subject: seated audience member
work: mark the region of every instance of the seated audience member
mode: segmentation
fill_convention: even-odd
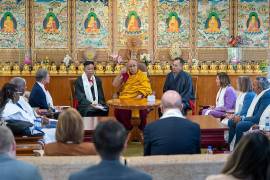
[[[48,144],[45,145],[45,149],[44,151],[45,155],[52,156],[65,156],[86,155],[95,155],[96,153],[95,149],[92,143],[89,143],[83,142],[84,136],[84,127],[82,118],[78,111],[72,108],[68,108],[68,109],[63,111],[59,116],[56,131],[56,142]]]
[[[77,108],[81,115],[85,117],[102,116],[107,116],[108,114],[108,107],[106,104],[103,91],[102,84],[100,78],[94,75],[94,62],[92,61],[87,61],[85,62],[84,63],[84,73],[79,77],[78,78],[75,83],[75,96],[78,101],[78,108]]]
[[[234,126],[235,126],[236,122],[238,122],[240,118],[246,116],[248,109],[249,108],[252,101],[256,94],[253,90],[252,92],[252,83],[251,79],[247,76],[239,76],[237,80],[237,85],[239,92],[238,96],[236,100],[235,110],[234,114],[228,114],[225,119],[229,119],[227,124],[229,127]],[[229,142],[230,144],[235,134],[233,127],[229,133]]]
[[[249,130],[251,126],[252,126],[259,123],[261,115],[270,103],[270,85],[266,77],[256,77],[256,78],[253,82],[253,88],[255,92],[257,95],[253,99],[247,112],[246,116],[242,116],[242,117],[234,121],[234,125],[229,125],[229,132],[232,134],[229,136],[233,137],[235,132],[236,137],[235,141],[235,145],[239,141],[243,133]]]
[[[31,91],[29,99],[29,104],[32,106],[30,107],[34,107],[42,109],[50,109],[50,108],[54,109],[53,102],[52,98],[49,92],[50,91],[47,91],[45,87],[50,81],[50,76],[47,70],[45,69],[39,69],[36,73],[36,82],[33,87]]]
[[[207,178],[207,180],[245,180],[270,180],[270,145],[268,137],[260,132],[254,132],[244,136],[240,141],[236,148],[230,156],[222,171],[220,175],[212,175]]]
[[[0,179],[11,180],[40,180],[42,179],[40,174],[37,168],[32,165],[29,164],[21,161],[16,160],[16,145],[13,134],[12,133],[9,128],[8,128],[4,126],[0,126],[0,165],[1,169],[0,174]]]
[[[190,75],[187,72],[183,71],[183,64],[185,63],[183,59],[181,58],[175,58],[173,62],[172,68],[172,72],[169,73],[166,78],[163,89],[163,93],[169,90],[173,90],[178,92],[181,96],[183,105],[182,106],[182,112],[185,116],[187,112],[187,110],[191,109],[191,105],[190,103],[195,99],[194,96],[194,92],[192,83],[192,79]]]
[[[130,60],[127,65],[127,68],[123,68],[118,76],[117,75],[113,81],[113,86],[117,88],[120,92],[119,97],[121,99],[140,99],[145,98],[152,93],[150,82],[146,74],[139,70],[137,61],[133,60]],[[130,121],[132,113],[131,110],[115,109],[115,116],[118,121],[119,121],[124,125],[127,130],[131,130],[132,126]],[[147,113],[148,113],[147,109],[143,110],[137,111],[134,112],[140,114],[141,123],[138,127],[142,130],[145,127],[146,123]]]
[[[127,133],[124,127],[118,122],[111,120],[99,123],[95,131],[94,136],[94,142],[96,149],[102,160],[99,164],[85,169],[79,172],[73,174],[68,178],[71,180],[94,179],[105,180],[148,180],[152,179],[151,176],[145,173],[126,166],[120,162],[120,156],[127,142]]]
[[[21,92],[18,91],[16,85],[8,83],[6,83],[3,87],[1,91],[0,105],[1,117],[4,120],[15,120],[26,121],[31,123],[34,125],[29,130],[30,135],[32,134],[40,133],[40,131],[44,132],[45,133],[44,138],[45,143],[53,142],[55,138],[54,134],[55,132],[55,128],[41,128],[40,126],[36,126],[35,122],[36,118],[30,110],[26,103],[21,104],[20,97]],[[47,118],[41,118],[41,123],[45,125],[49,122]]]
[[[235,107],[236,97],[236,93],[232,86],[230,85],[230,81],[229,77],[226,73],[222,72],[221,72],[217,74],[216,81],[217,85],[219,88],[219,90],[216,97],[216,106],[211,106],[210,108],[206,109],[203,110],[202,114],[205,115],[211,115],[217,118],[224,118],[226,114],[226,111],[233,110]]]
[[[162,117],[158,120],[151,123],[146,126],[144,130],[144,155],[160,155],[183,154],[193,154],[200,153],[200,128],[198,124],[192,122],[184,117],[181,112],[181,96],[175,91],[169,90],[164,93],[161,100],[161,109],[163,113]]]

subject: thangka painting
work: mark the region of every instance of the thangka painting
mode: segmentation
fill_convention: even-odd
[[[76,31],[76,47],[78,48],[82,48],[89,47],[90,45],[95,48],[109,48],[110,42],[111,24],[109,11],[110,11],[109,7],[109,3],[108,0],[77,0],[76,3],[76,23],[75,27]]]
[[[35,25],[34,32],[34,38],[35,36],[34,42],[35,48],[68,48],[68,0],[34,0],[34,27]]]
[[[238,35],[240,35],[243,41],[242,47],[268,47],[269,31],[268,32],[269,26],[269,0],[239,0],[238,3],[238,26]]]
[[[0,11],[0,48],[22,48],[22,49],[26,47],[26,32],[27,28],[26,23],[26,3],[25,5],[26,0],[1,0]]]
[[[157,47],[160,48],[170,48],[173,44],[178,43],[182,47],[188,47],[189,45],[190,23],[190,13],[189,15],[190,7],[190,1],[188,0],[177,0],[173,1],[169,0],[158,0],[157,5],[156,28],[157,26]]]
[[[200,47],[228,47],[227,43],[229,38],[230,32],[229,33],[230,23],[230,18],[229,14],[230,14],[229,8],[230,8],[229,0],[198,0],[198,6],[197,29],[197,46]]]
[[[148,46],[149,38],[149,1],[147,0],[117,0],[117,19],[118,17],[117,24],[117,45],[120,46],[126,46],[127,41],[128,37],[133,37],[135,36],[140,38],[142,47],[143,46]]]

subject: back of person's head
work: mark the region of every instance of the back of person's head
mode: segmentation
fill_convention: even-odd
[[[248,92],[252,91],[252,82],[250,78],[251,77],[245,76],[239,76],[237,80],[238,84],[238,90],[242,92]]]
[[[14,137],[11,131],[8,127],[4,126],[0,126],[0,154],[9,154],[11,157],[15,157],[16,153],[16,150]]]
[[[270,86],[270,84],[267,78],[266,77],[258,76],[260,77],[256,77],[257,83],[258,81],[258,86],[261,90],[265,90],[269,88]]]
[[[84,127],[82,118],[78,111],[73,108],[69,108],[65,110],[59,115],[58,120],[56,131],[56,139],[58,142],[67,143],[72,143],[79,144],[83,142],[84,132]]]
[[[96,128],[94,135],[94,143],[97,151],[103,159],[109,160],[113,160],[118,159],[125,146],[127,135],[127,133],[123,125],[116,121],[112,120],[109,120],[104,122],[100,122]]]
[[[219,72],[218,74],[217,72],[217,75],[219,79],[220,83],[220,87],[225,87],[229,85],[230,85],[230,79],[227,73],[223,72]]]
[[[48,71],[45,69],[40,68],[40,70],[39,68],[37,72],[36,73],[36,81],[40,82],[46,78],[48,74]]]
[[[161,99],[161,109],[163,112],[167,110],[168,109],[177,109],[181,110],[182,106],[182,101],[181,97],[179,93],[173,90],[169,90],[167,91],[166,91],[163,95]]]
[[[242,137],[236,148],[229,158],[222,172],[222,173],[232,175],[237,178],[241,179],[262,180],[270,179],[270,143],[268,137],[260,132],[255,132],[246,135]]]
[[[25,79],[20,77],[15,77],[11,79],[10,82],[12,84],[16,85],[17,86],[17,90],[23,93],[24,93],[25,89],[26,83]]]
[[[1,92],[0,107],[1,109],[4,108],[4,107],[8,101],[10,99],[14,99],[15,95],[16,91],[17,93],[17,89],[16,85],[8,83],[6,83],[2,88]]]

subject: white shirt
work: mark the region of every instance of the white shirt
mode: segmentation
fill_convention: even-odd
[[[23,110],[27,112],[32,119],[35,119],[36,118],[33,110],[29,103],[27,102],[23,96],[20,96],[18,103],[22,106]]]
[[[164,112],[160,119],[162,119],[170,117],[174,117],[185,118],[181,112],[180,109],[176,108],[174,109],[169,109]]]
[[[37,82],[38,84],[42,89],[46,96],[46,101],[49,107],[50,107],[54,108],[53,103],[52,97],[51,96],[49,92],[49,91],[46,90],[44,86],[45,85],[39,82]]]

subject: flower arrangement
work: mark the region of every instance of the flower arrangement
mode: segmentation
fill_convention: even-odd
[[[241,36],[237,36],[235,37],[232,35],[229,40],[228,45],[230,45],[232,47],[239,47],[239,45],[243,44],[243,38],[242,40]]]
[[[115,64],[121,64],[123,61],[122,57],[117,53],[114,52],[114,53],[110,55],[110,56]]]
[[[150,55],[151,54],[144,53],[140,55],[140,58],[141,62],[145,63],[146,65],[147,67],[150,62],[151,62]]]
[[[174,43],[171,48],[170,51],[170,55],[172,59],[174,59],[178,57],[181,57],[182,53],[182,52],[178,44],[179,43]]]

